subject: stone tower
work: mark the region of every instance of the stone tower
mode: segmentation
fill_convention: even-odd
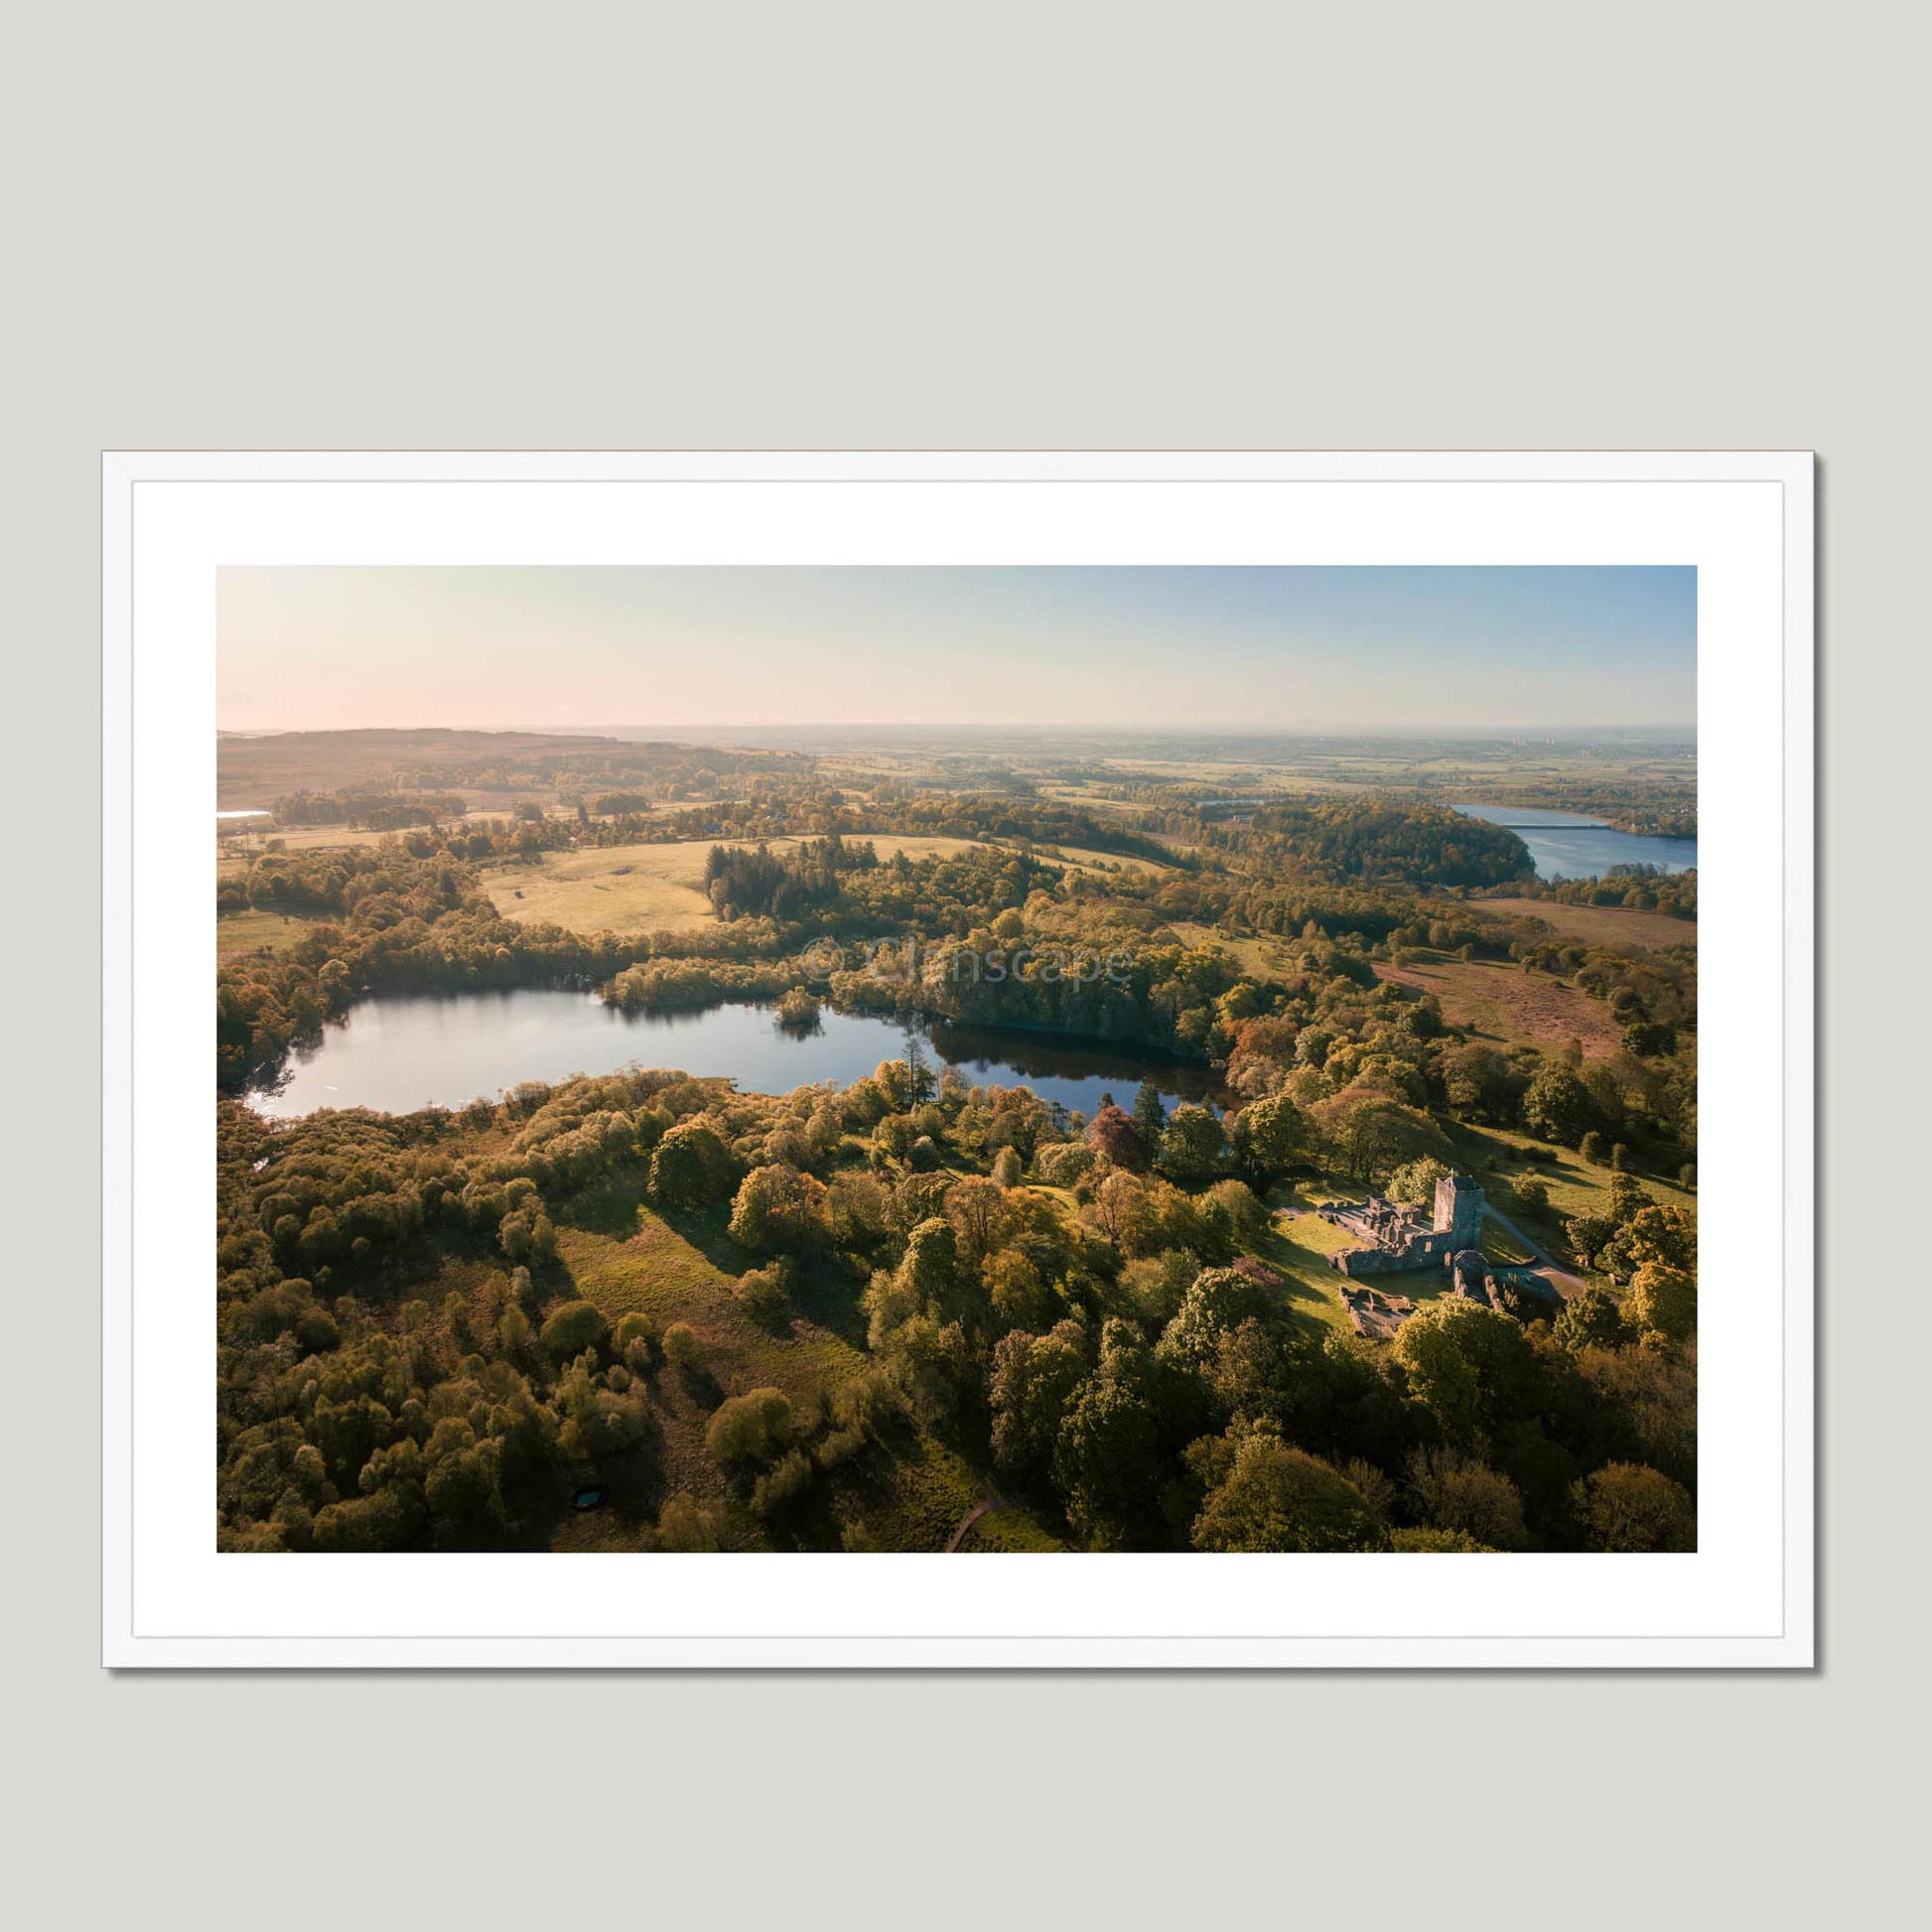
[[[1472,1175],[1452,1171],[1437,1183],[1434,1206],[1434,1229],[1450,1234],[1449,1253],[1480,1246],[1485,1197]]]

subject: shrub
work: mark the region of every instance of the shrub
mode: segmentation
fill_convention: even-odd
[[[655,1323],[646,1312],[632,1311],[622,1316],[617,1324],[613,1337],[613,1345],[624,1364],[635,1374],[647,1373],[655,1360],[658,1348],[658,1337]]]
[[[1548,1209],[1550,1202],[1549,1184],[1542,1176],[1530,1173],[1517,1176],[1512,1182],[1510,1190],[1514,1202],[1519,1208],[1531,1212],[1541,1212]]]
[[[726,1399],[713,1415],[706,1431],[706,1447],[713,1459],[724,1466],[742,1466],[771,1462],[789,1447],[792,1431],[792,1414],[789,1400],[776,1388],[763,1388]]]
[[[708,1370],[703,1348],[693,1330],[685,1322],[674,1322],[663,1331],[662,1344],[665,1363],[672,1370],[688,1378],[696,1378]]]
[[[788,1270],[779,1262],[762,1268],[747,1272],[732,1284],[733,1296],[752,1318],[766,1326],[778,1326],[789,1314]]]
[[[554,1361],[571,1361],[588,1349],[603,1351],[610,1339],[609,1325],[601,1310],[588,1301],[577,1300],[560,1304],[543,1322],[538,1341],[545,1355]]]
[[[656,1531],[659,1550],[686,1553],[717,1552],[721,1546],[722,1517],[715,1505],[701,1503],[688,1492],[682,1492],[666,1500],[660,1512]]]
[[[810,1456],[795,1449],[785,1452],[753,1486],[752,1507],[760,1518],[767,1519],[801,1500],[809,1492],[814,1476],[814,1465]]]
[[[1070,1187],[1093,1169],[1098,1158],[1093,1149],[1077,1142],[1065,1142],[1047,1145],[1039,1149],[1035,1158],[1035,1167],[1042,1180],[1053,1186]]]

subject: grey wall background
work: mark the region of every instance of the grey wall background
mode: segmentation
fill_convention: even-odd
[[[1911,1185],[1918,1142],[1900,1118],[1916,1010],[1910,925],[1924,673],[1924,17],[1894,6],[968,7],[218,6],[37,8],[11,21],[5,154],[4,638],[13,721],[7,1256],[8,1695],[23,1922],[83,1922],[173,1899],[206,1922],[801,1916],[880,1920],[1388,1921],[1423,1908],[1503,1923],[1786,1918],[1885,1892],[1913,1841],[1892,1753],[1917,1661],[1923,1291],[1834,1197],[1879,1178]],[[1823,455],[1825,883],[1824,1671],[1808,1678],[723,1679],[107,1678],[95,1669],[97,451],[106,447],[1816,447]]]

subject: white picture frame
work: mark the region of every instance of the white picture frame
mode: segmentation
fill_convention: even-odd
[[[417,454],[109,453],[103,460],[103,1662],[109,1666],[1182,1667],[1808,1667],[1814,1662],[1813,460],[1807,453],[1564,454]],[[1700,1529],[1694,1556],[1053,1556],[973,1564],[932,1556],[315,1556],[287,1560],[218,1554],[213,1536],[213,1135],[207,1088],[214,947],[205,827],[214,807],[214,578],[223,565],[344,563],[1675,563],[1699,570],[1700,969],[1713,988],[1700,1029]]]

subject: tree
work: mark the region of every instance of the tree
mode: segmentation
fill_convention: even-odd
[[[1053,1448],[1053,1472],[1075,1540],[1090,1549],[1119,1547],[1129,1539],[1133,1523],[1146,1513],[1160,1481],[1159,1431],[1154,1407],[1142,1391],[1120,1376],[1103,1374],[1084,1381],[1065,1409]]]
[[[1531,1132],[1544,1140],[1567,1146],[1577,1146],[1595,1115],[1589,1091],[1576,1072],[1561,1063],[1547,1062],[1534,1077],[1523,1099],[1524,1118]]]
[[[929,1098],[933,1090],[934,1082],[927,1056],[918,1034],[907,1032],[903,1060],[909,1106],[916,1107]]]
[[[1010,1189],[1020,1184],[1023,1171],[1023,1164],[1017,1149],[1010,1145],[1000,1150],[992,1165],[991,1177],[1002,1189]]]
[[[1143,1081],[1137,1091],[1133,1112],[1133,1120],[1144,1145],[1151,1148],[1158,1146],[1168,1123],[1167,1111],[1160,1093],[1150,1077]]]
[[[1572,1487],[1572,1506],[1597,1549],[1610,1552],[1687,1553],[1697,1549],[1696,1510],[1686,1489],[1656,1470],[1643,1465],[1611,1462]]]
[[[1211,1231],[1217,1244],[1231,1255],[1250,1248],[1267,1233],[1270,1223],[1267,1211],[1246,1183],[1233,1177],[1214,1182],[1198,1203],[1202,1220]]]
[[[1042,1325],[1054,1302],[1050,1291],[1033,1260],[1023,1251],[1007,1246],[988,1256],[981,1269],[989,1302],[1000,1327],[1035,1329]]]
[[[1264,1320],[1279,1311],[1270,1291],[1237,1269],[1223,1268],[1203,1271],[1193,1281],[1182,1300],[1181,1306],[1161,1336],[1158,1348],[1161,1357],[1203,1373],[1215,1363],[1222,1339],[1250,1318]]]
[[[710,1375],[703,1347],[693,1329],[686,1323],[679,1321],[669,1324],[663,1332],[662,1343],[665,1367],[689,1383],[702,1383]]]
[[[1584,1289],[1566,1302],[1555,1322],[1553,1332],[1556,1342],[1569,1353],[1576,1354],[1587,1348],[1614,1348],[1631,1338],[1624,1324],[1623,1312],[1615,1297],[1606,1290],[1592,1286]]]
[[[1004,1243],[1014,1217],[1004,1186],[990,1176],[969,1175],[951,1184],[945,1195],[946,1216],[954,1231],[959,1272],[976,1278],[985,1258]]]
[[[1136,1171],[1146,1168],[1148,1156],[1147,1147],[1130,1116],[1112,1104],[1102,1104],[1087,1129],[1087,1142],[1092,1149],[1117,1166]]]
[[[1525,1212],[1542,1213],[1550,1207],[1550,1195],[1547,1181],[1541,1175],[1526,1173],[1515,1177],[1510,1184],[1510,1192],[1515,1204]]]
[[[1389,1199],[1411,1205],[1426,1206],[1433,1203],[1438,1182],[1449,1175],[1449,1170],[1446,1164],[1432,1157],[1424,1157],[1398,1168],[1390,1176],[1386,1190]]]
[[[1533,1410],[1538,1376],[1534,1351],[1522,1327],[1510,1317],[1472,1301],[1447,1296],[1412,1314],[1398,1330],[1391,1350],[1394,1361],[1406,1372],[1411,1394],[1429,1410],[1451,1442],[1464,1445]]]
[[[1566,1218],[1564,1225],[1566,1239],[1581,1265],[1589,1267],[1617,1232],[1615,1222],[1604,1216],[1587,1214]]]
[[[730,1190],[733,1165],[731,1155],[717,1131],[703,1118],[692,1118],[679,1123],[664,1134],[653,1151],[649,1184],[652,1197],[662,1204],[690,1211],[722,1197]]]
[[[1300,1109],[1285,1092],[1256,1099],[1235,1116],[1230,1132],[1238,1153],[1250,1165],[1264,1186],[1287,1173],[1301,1158],[1306,1148],[1307,1126]]]
[[[883,1371],[918,1420],[930,1429],[953,1420],[969,1389],[978,1385],[978,1363],[962,1325],[958,1321],[942,1322],[931,1315],[916,1315],[890,1330],[879,1353]]]
[[[1647,1340],[1654,1336],[1677,1342],[1689,1340],[1697,1330],[1697,1287],[1695,1275],[1688,1270],[1652,1260],[1636,1268],[1623,1310],[1630,1325]]]
[[[658,1344],[656,1325],[650,1315],[641,1311],[631,1311],[621,1317],[614,1330],[613,1345],[627,1367],[634,1373],[646,1373],[652,1365]]]
[[[725,1399],[707,1425],[705,1440],[708,1452],[721,1466],[738,1467],[771,1462],[789,1447],[792,1435],[792,1412],[788,1398],[779,1390],[767,1387]]]
[[[1440,1128],[1392,1087],[1380,1081],[1363,1081],[1316,1103],[1309,1111],[1311,1120],[1344,1173],[1360,1180],[1377,1181],[1402,1164],[1426,1156],[1440,1157],[1449,1150]]]
[[[1083,1333],[1076,1322],[1063,1321],[1045,1336],[1011,1331],[995,1346],[990,1394],[992,1413],[992,1446],[996,1464],[1010,1476],[1025,1478],[1043,1472],[1051,1455],[1065,1407],[1087,1372]]]
[[[1430,1527],[1424,1528],[1396,1528],[1390,1532],[1390,1547],[1393,1551],[1407,1553],[1487,1553],[1491,1547],[1480,1543],[1464,1532]]]
[[[779,1328],[790,1312],[787,1277],[791,1264],[781,1260],[762,1268],[749,1271],[732,1283],[732,1296],[751,1317],[766,1327]]]
[[[1654,1263],[1689,1274],[1696,1266],[1696,1222],[1688,1210],[1675,1207],[1647,1206],[1634,1213],[1599,1250],[1598,1263],[1615,1279],[1630,1279],[1647,1264]]]
[[[826,1189],[821,1181],[782,1163],[754,1168],[738,1188],[730,1224],[731,1237],[754,1252],[817,1253],[830,1245],[830,1229],[825,1210]]]
[[[933,1215],[920,1221],[910,1230],[896,1278],[920,1312],[943,1306],[949,1297],[959,1264],[957,1236],[949,1219]]]
[[[1387,1529],[1356,1488],[1328,1463],[1285,1444],[1270,1431],[1253,1430],[1240,1440],[1227,1472],[1209,1491],[1193,1525],[1191,1540],[1197,1550],[1221,1552],[1310,1552],[1372,1551],[1387,1548]]]
[[[1157,1166],[1176,1181],[1197,1183],[1208,1180],[1225,1170],[1226,1135],[1219,1119],[1206,1107],[1184,1104],[1174,1110],[1160,1141]]]
[[[539,1346],[552,1361],[573,1360],[587,1349],[604,1350],[610,1338],[609,1324],[601,1310],[588,1301],[579,1300],[562,1303],[545,1319],[539,1332]]]
[[[1087,1217],[1124,1256],[1138,1253],[1151,1242],[1157,1227],[1157,1216],[1147,1185],[1134,1173],[1118,1169],[1103,1178],[1086,1210]]]
[[[1448,1102],[1458,1112],[1498,1124],[1512,1119],[1522,1082],[1506,1058],[1494,1049],[1476,1042],[1448,1048],[1441,1059]]]
[[[1411,1487],[1419,1512],[1433,1528],[1461,1534],[1489,1550],[1522,1549],[1527,1543],[1522,1498],[1510,1477],[1480,1461],[1441,1448],[1417,1452],[1411,1466]]]

